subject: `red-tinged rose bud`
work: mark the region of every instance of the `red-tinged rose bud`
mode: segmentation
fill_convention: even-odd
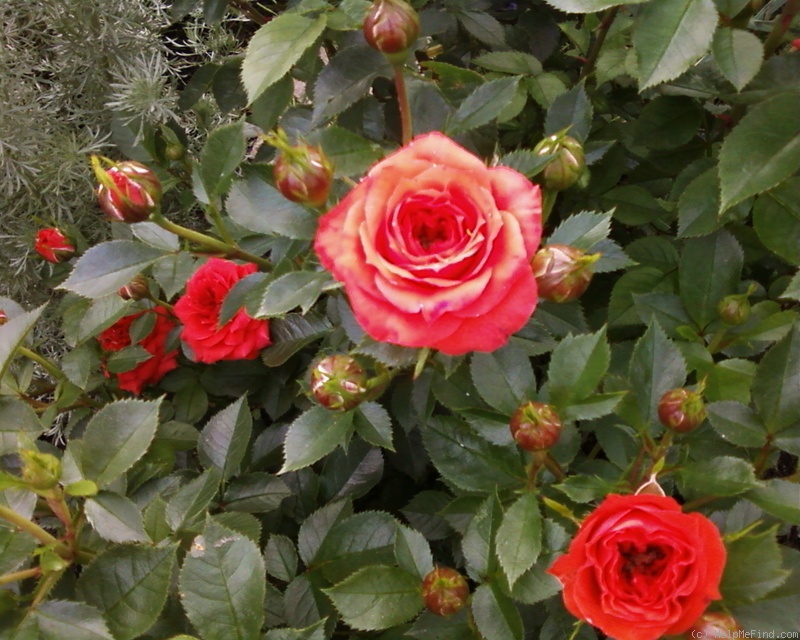
[[[370,46],[381,52],[394,64],[402,64],[407,56],[409,50],[417,40],[420,30],[420,22],[417,12],[405,0],[376,0],[369,9],[364,21],[363,28],[364,37]]]
[[[76,250],[74,246],[63,232],[56,228],[46,228],[39,231],[36,236],[34,247],[35,251],[43,258],[47,261],[53,263],[60,263],[68,260],[74,255]]]
[[[319,404],[331,410],[338,411],[347,411],[354,408],[369,397],[368,374],[356,360],[348,355],[336,354],[323,357],[312,366],[310,374],[310,384],[312,393]]]
[[[136,301],[148,297],[149,293],[149,288],[146,276],[139,274],[132,279],[127,285],[125,285],[118,290],[118,295],[125,300],[132,300]]]
[[[274,177],[277,188],[284,196],[291,201],[310,205],[314,207],[322,207],[326,203],[333,179],[333,166],[327,157],[321,149],[304,144],[300,144],[290,147],[280,147],[281,152],[275,163],[274,170]]]
[[[98,203],[106,215],[111,220],[129,223],[141,222],[147,219],[159,205],[162,193],[162,187],[156,174],[143,164],[133,161],[126,161],[118,163],[107,161],[111,166],[107,169],[103,168],[100,159],[93,155],[92,161],[96,176],[100,184],[97,190]]]
[[[540,298],[559,303],[571,301],[580,297],[588,287],[593,275],[593,264],[601,257],[601,253],[587,254],[581,250],[571,246],[551,243],[536,253],[532,260],[531,264],[538,287],[538,294]]]
[[[742,324],[748,320],[751,312],[751,305],[748,299],[748,294],[736,294],[726,296],[721,300],[717,308],[718,313],[723,322],[729,325],[734,326]]]
[[[422,592],[427,609],[436,615],[443,616],[453,615],[465,606],[469,597],[469,587],[464,576],[452,568],[439,566],[425,576],[422,585]]]
[[[721,612],[707,612],[700,617],[694,624],[691,629],[687,631],[682,636],[687,640],[691,639],[704,638],[711,640],[715,638],[724,639],[743,637],[743,635],[737,635],[733,632],[743,632],[742,628],[734,618],[728,614]]]
[[[795,52],[800,51],[800,38],[796,38],[792,40],[791,45],[791,50]]]
[[[680,433],[690,432],[697,428],[706,418],[706,411],[705,404],[701,395],[686,388],[677,388],[666,392],[659,401],[658,410],[659,419],[665,427]]]
[[[7,323],[9,319],[5,311],[1,309],[0,310],[0,326],[1,326]]]
[[[536,179],[545,189],[556,191],[562,191],[574,185],[585,171],[585,157],[582,145],[579,141],[567,135],[554,134],[541,141],[534,149],[534,153],[541,156],[555,155],[554,159],[543,169]]]
[[[529,451],[545,451],[553,447],[558,442],[563,426],[557,413],[551,405],[538,402],[527,402],[519,407],[512,416],[510,422],[510,429],[513,437],[520,448]]]

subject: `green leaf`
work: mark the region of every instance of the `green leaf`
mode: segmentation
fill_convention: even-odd
[[[800,111],[797,107],[800,96],[797,92],[786,92],[751,108],[744,117],[725,139],[719,154],[719,168],[721,183],[721,212],[749,197],[770,189],[792,175],[800,166]]]
[[[717,230],[723,223],[718,214],[720,201],[719,192],[719,180],[717,168],[714,167],[692,180],[680,196],[678,203],[678,236],[683,238],[707,235]]]
[[[505,513],[501,524],[497,531],[496,538],[496,552],[501,567],[505,573],[511,588],[521,575],[531,568],[538,558],[542,545],[542,520],[536,496],[530,493],[525,493],[512,504]]]
[[[419,578],[399,568],[379,565],[374,565],[363,568],[343,581],[323,591],[330,597],[346,624],[355,629],[364,630],[375,630],[386,629],[406,622],[418,614],[423,607]]]
[[[593,107],[582,83],[558,96],[548,110],[545,122],[544,135],[549,136],[568,128],[567,134],[581,142],[585,141],[589,134],[593,116]]]
[[[691,491],[692,495],[706,495],[729,496],[738,495],[758,486],[751,464],[746,460],[729,456],[720,456],[711,458],[705,457],[701,460],[694,461],[686,465],[678,473],[686,494]]]
[[[614,392],[592,395],[585,399],[575,402],[570,403],[563,412],[563,417],[569,420],[592,420],[612,413],[624,396],[626,392]]]
[[[610,232],[611,214],[583,211],[576,214],[571,215],[563,220],[548,238],[545,244],[563,244],[573,246],[584,251],[589,251],[598,244],[607,239]]]
[[[765,354],[757,369],[752,388],[753,399],[759,415],[766,425],[769,432],[774,433],[800,422],[800,367],[800,323],[796,323],[792,331]]]
[[[694,99],[684,96],[659,96],[650,102],[643,108],[634,128],[636,142],[642,144],[651,149],[674,149],[691,141],[694,137],[703,122],[704,114],[703,110]]]
[[[166,251],[178,251],[180,247],[180,239],[170,231],[164,229],[155,223],[149,222],[138,222],[130,225],[131,230],[136,238],[158,249]]]
[[[264,284],[256,286],[247,296],[248,300],[247,309],[250,316],[254,318],[268,318],[282,315],[296,307],[301,307],[302,312],[306,313],[314,304],[325,287],[333,282],[328,272],[294,271],[283,275]]]
[[[800,301],[800,271],[798,271],[792,278],[789,284],[786,289],[780,297]]]
[[[67,280],[58,287],[88,298],[98,298],[117,292],[119,288],[129,283],[132,278],[140,273],[164,255],[164,251],[139,242],[124,240],[118,240],[99,244],[91,248],[79,258]]]
[[[512,415],[519,405],[531,397],[535,392],[535,380],[533,370],[528,357],[522,352],[512,346],[507,346],[490,353],[474,353],[470,365],[471,377],[481,396],[490,406],[507,415]]]
[[[295,577],[298,563],[297,553],[293,543],[290,539],[282,535],[273,534],[270,538],[266,546],[264,555],[266,570],[268,574],[278,579],[288,583]]]
[[[298,552],[306,567],[316,560],[319,549],[332,527],[352,514],[352,502],[346,499],[330,503],[316,511],[302,522],[298,535]]]
[[[247,148],[244,130],[244,120],[221,126],[213,131],[209,136],[201,153],[199,169],[199,174],[206,193],[211,197],[222,195],[229,190],[233,173],[244,158]]]
[[[575,475],[567,478],[555,487],[565,494],[572,500],[579,503],[587,503],[601,498],[610,493],[618,492],[619,488],[619,484],[594,475]]]
[[[336,126],[324,128],[317,137],[313,137],[308,140],[320,145],[328,158],[333,163],[336,176],[351,176],[364,174],[372,165],[383,157],[384,151],[380,146],[346,129]]]
[[[105,621],[98,610],[91,606],[81,603],[58,600],[50,600],[42,603],[32,610],[30,617],[37,623],[39,630],[39,634],[35,636],[36,640],[98,640],[116,640],[109,631]]]
[[[167,255],[160,259],[152,266],[151,270],[152,274],[156,281],[163,290],[166,297],[171,298],[181,291],[195,270],[195,260],[191,254],[183,252],[172,255]]]
[[[293,98],[294,82],[288,74],[264,91],[250,106],[250,120],[264,131],[268,131],[274,128],[280,117],[289,106]]]
[[[337,413],[328,410],[323,407],[316,406],[303,413],[290,425],[284,444],[285,462],[279,473],[283,473],[307,467],[331,452],[337,447],[345,443],[349,438],[353,429],[353,412]]]
[[[707,407],[708,416],[712,426],[723,439],[738,446],[747,447],[759,447],[765,445],[767,432],[765,425],[748,406],[734,401],[711,402]]]
[[[381,53],[363,43],[340,50],[321,71],[314,86],[314,104],[312,126],[320,126],[355,103],[369,92],[373,81],[377,76],[392,77],[392,68]]]
[[[460,105],[448,127],[448,134],[452,134],[471,130],[488,123],[497,117],[516,95],[519,77],[510,77],[490,81],[476,88]]]
[[[522,619],[516,607],[509,597],[503,593],[495,581],[478,587],[472,597],[472,612],[476,626],[483,638],[489,638],[493,640],[522,640],[524,636],[524,628]]]
[[[170,545],[158,548],[135,546],[122,546],[112,547],[100,555],[87,567],[83,569],[77,587],[77,592],[81,599],[102,612],[114,637],[118,640],[130,640],[143,634],[156,622],[165,604],[171,581],[172,573],[176,563],[176,545]]]
[[[179,586],[183,607],[189,619],[205,640],[255,640],[259,638],[264,616],[263,606],[265,595],[265,569],[263,560],[256,544],[243,535],[208,520],[202,534],[195,538],[183,565],[179,580]]]
[[[509,167],[530,178],[538,174],[554,159],[555,155],[547,155],[543,156],[536,154],[531,150],[521,149],[501,156],[498,161],[498,165]]]
[[[685,71],[708,51],[718,19],[717,11],[712,0],[661,0],[645,4],[640,11],[634,27],[633,40],[637,54],[640,91],[675,78]]]
[[[8,396],[0,396],[0,456],[11,454],[16,454],[19,448],[19,435],[27,435],[35,440],[45,430],[36,413],[30,405],[16,398]]]
[[[468,426],[458,419],[451,417],[444,416],[431,418],[423,430],[423,438],[428,452],[437,469],[446,480],[465,490],[485,493],[494,490],[495,485],[502,487],[518,486],[524,482],[525,473],[517,452],[511,448],[504,448],[491,444],[473,432]]]
[[[23,535],[17,530],[0,525],[0,575],[12,572],[30,560],[32,552],[38,547],[38,543],[36,539],[31,536]]]
[[[483,54],[473,59],[472,63],[492,71],[517,75],[539,75],[542,71],[542,64],[537,58],[530,54],[519,51],[497,51]]]
[[[316,623],[303,629],[274,629],[269,631],[263,638],[263,640],[326,640],[325,629],[326,620],[321,620]]]
[[[434,565],[429,543],[420,531],[398,524],[394,547],[395,557],[399,566],[406,571],[416,575],[421,580],[434,569]]]
[[[502,24],[495,18],[486,12],[480,11],[457,11],[456,17],[469,34],[478,40],[492,47],[501,48],[505,48],[505,37]]]
[[[786,580],[788,572],[781,568],[781,559],[780,548],[775,538],[774,529],[758,534],[752,534],[738,538],[726,545],[728,554],[720,588],[725,602],[730,606],[759,599],[778,587]]]
[[[629,377],[642,420],[642,426],[659,424],[657,406],[663,394],[674,388],[682,387],[686,378],[686,367],[682,354],[676,345],[668,339],[659,325],[654,321],[635,346],[630,365]]]
[[[282,479],[265,472],[254,472],[234,478],[228,485],[225,494],[224,501],[227,510],[232,511],[252,513],[267,513],[278,508],[286,497],[291,495],[290,489]]]
[[[147,451],[155,435],[158,424],[158,415],[161,405],[161,399],[154,401],[132,400],[117,401],[104,406],[93,416],[86,428],[81,451],[80,462],[84,477],[94,481],[99,486],[109,484],[133,466]]]
[[[792,178],[785,181],[770,191],[759,196],[756,200],[753,212],[753,225],[760,240],[769,250],[777,254],[791,264],[800,266],[800,244],[797,240],[800,235],[800,178]]]
[[[607,208],[614,208],[613,215],[614,219],[627,225],[638,226],[649,224],[664,218],[665,211],[662,205],[650,191],[638,185],[630,184],[624,184],[608,191],[602,198],[603,205]]]
[[[754,489],[746,493],[745,497],[765,511],[786,522],[796,525],[800,525],[800,487],[797,483],[779,478],[775,478],[767,481],[765,486]]]
[[[268,366],[274,367],[283,364],[293,355],[308,345],[322,337],[332,329],[326,318],[311,313],[304,315],[294,313],[270,320],[270,335],[273,341],[272,345],[261,352],[261,360]]]
[[[548,4],[557,9],[566,13],[595,13],[614,6],[623,5],[640,4],[649,0],[551,0],[547,0]]]
[[[370,444],[393,451],[395,450],[392,440],[392,423],[390,415],[380,404],[373,402],[366,402],[359,405],[354,416],[354,426],[360,437]]]
[[[301,57],[306,50],[313,45],[324,30],[327,16],[323,13],[314,19],[294,13],[282,13],[261,27],[250,40],[242,67],[242,79],[247,92],[249,102],[253,102],[268,88],[282,78]]]
[[[245,179],[234,183],[226,200],[226,210],[233,221],[254,232],[269,235],[275,234],[295,239],[307,240],[313,238],[316,227],[316,217],[303,206],[286,199],[271,185],[266,182],[255,172],[247,172]]]
[[[576,336],[569,336],[562,340],[552,353],[548,373],[549,391],[550,401],[559,409],[585,399],[594,392],[604,377],[610,362],[610,350],[606,337],[606,331],[605,327],[596,333]]]
[[[135,542],[150,542],[150,538],[145,531],[141,512],[133,502],[123,496],[107,491],[101,491],[85,501],[85,512],[87,519],[100,537],[115,543]]]
[[[466,526],[461,543],[461,547],[468,575],[478,583],[495,572],[497,568],[495,538],[502,519],[502,511],[499,500],[495,494],[490,494],[478,507],[471,519]]]
[[[680,294],[684,307],[701,330],[718,317],[717,306],[724,296],[737,292],[742,270],[744,255],[741,247],[732,234],[725,230],[720,230],[710,236],[688,240],[685,245],[679,268]]]
[[[252,417],[245,395],[240,399],[217,413],[210,419],[201,432],[198,444],[198,453],[201,463],[206,469],[212,465],[221,471],[223,480],[227,480],[239,474],[249,441],[252,430]]]
[[[215,468],[211,468],[203,474],[183,486],[170,498],[165,511],[166,520],[172,531],[183,531],[193,529],[199,521],[203,520],[208,506],[217,493],[221,478],[220,472]]]
[[[692,323],[678,295],[670,293],[645,293],[643,294],[633,294],[634,306],[639,317],[642,322],[649,325],[655,319],[671,338],[678,337],[678,328]]]
[[[764,50],[761,40],[754,34],[745,30],[726,27],[720,27],[713,36],[712,51],[719,67],[725,77],[733,84],[737,91],[741,91],[758,73],[764,58]]]

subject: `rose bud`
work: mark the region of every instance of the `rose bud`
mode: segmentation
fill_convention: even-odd
[[[8,317],[6,313],[3,309],[0,309],[0,327],[8,322]]]
[[[363,28],[364,37],[370,46],[384,54],[394,64],[402,64],[407,56],[408,49],[413,46],[419,36],[420,28],[420,21],[417,13],[405,0],[376,0],[369,9],[364,21]]]
[[[280,144],[279,148],[281,152],[275,163],[274,170],[274,177],[277,189],[290,201],[320,207],[326,203],[333,179],[333,168],[331,162],[320,148],[302,144],[289,146],[287,141],[285,145]]]
[[[795,52],[800,51],[800,38],[796,38],[792,40],[791,45],[791,51]]]
[[[510,427],[513,438],[521,448],[530,451],[544,451],[550,449],[558,442],[563,426],[557,413],[551,405],[537,402],[527,402],[519,407],[512,416],[510,422]]]
[[[348,355],[336,354],[323,357],[312,366],[310,374],[310,384],[312,393],[319,404],[331,410],[338,411],[347,411],[353,409],[366,399],[369,395],[368,380],[368,374],[355,359]]]
[[[118,290],[118,295],[125,300],[132,300],[136,301],[149,297],[149,288],[146,276],[139,274],[132,279],[127,285],[125,285]]]
[[[658,411],[659,419],[665,427],[680,433],[688,433],[697,428],[706,418],[705,404],[700,394],[685,388],[678,388],[666,392],[661,398],[658,405]]]
[[[537,181],[546,189],[554,191],[562,191],[574,185],[585,171],[585,156],[581,143],[570,136],[554,134],[541,141],[534,149],[534,153],[541,156],[555,155],[554,159],[547,165],[537,177]]]
[[[733,326],[743,324],[749,318],[751,311],[751,305],[748,299],[758,288],[752,283],[745,294],[736,294],[725,296],[718,305],[717,310],[722,321],[726,324]]]
[[[56,228],[46,228],[39,231],[36,236],[34,247],[35,251],[47,261],[53,263],[60,263],[68,260],[75,254],[75,247],[69,240],[62,231]]]
[[[30,449],[25,449],[20,451],[20,457],[22,461],[22,477],[25,481],[33,490],[44,491],[54,488],[58,483],[61,477],[62,470],[61,461],[53,455]]]
[[[141,222],[147,219],[159,205],[162,193],[162,187],[156,174],[143,164],[133,161],[127,161],[116,163],[109,161],[112,166],[107,169],[103,168],[98,157],[93,155],[92,160],[96,176],[100,184],[97,190],[98,203],[108,218],[112,220],[129,223]]]
[[[721,612],[707,612],[700,617],[694,624],[690,630],[683,634],[683,638],[687,639],[706,638],[732,638],[741,637],[734,634],[734,632],[743,632],[742,628],[733,617],[728,614]]]
[[[443,616],[453,615],[466,605],[469,595],[469,589],[466,579],[457,571],[451,568],[439,566],[425,576],[422,583],[422,593],[427,609],[436,615]]]
[[[571,246],[559,244],[550,244],[537,252],[531,262],[533,273],[538,285],[538,294],[540,298],[559,303],[571,301],[580,297],[588,287],[593,275],[592,265],[601,257],[601,253],[587,254],[581,250]]]

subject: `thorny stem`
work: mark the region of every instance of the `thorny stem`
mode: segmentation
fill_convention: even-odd
[[[787,0],[783,8],[781,15],[776,18],[771,31],[764,42],[764,57],[766,59],[773,55],[779,46],[797,14],[800,13],[800,0]]]
[[[41,569],[38,567],[23,570],[3,575],[0,575],[0,586],[23,580],[30,578],[39,577],[41,574]]]
[[[557,460],[548,452],[544,460],[544,463],[546,467],[555,477],[558,482],[562,482],[567,478],[566,474],[561,467]]]
[[[412,137],[412,127],[410,107],[406,87],[404,75],[404,64],[393,64],[394,74],[394,78],[401,120],[402,136],[402,142],[404,146],[410,142]]]
[[[31,609],[35,608],[44,600],[60,578],[64,570],[59,571],[55,571],[46,575],[38,585],[34,598],[31,604]]]
[[[593,71],[605,40],[610,28],[614,21],[621,6],[610,7],[604,14],[597,28],[597,35],[589,50],[587,57],[580,74],[580,80],[588,77]]]
[[[51,545],[58,555],[66,560],[72,560],[72,554],[69,548],[64,544],[60,542],[53,536],[35,523],[22,516],[13,510],[0,504],[0,517],[13,525],[17,528],[29,534],[34,537],[45,545]]]
[[[154,212],[151,216],[151,220],[166,230],[190,242],[203,246],[208,249],[218,252],[230,258],[240,259],[255,264],[265,270],[270,270],[272,266],[270,261],[245,251],[234,244],[227,243],[207,235],[168,221],[160,212]]]

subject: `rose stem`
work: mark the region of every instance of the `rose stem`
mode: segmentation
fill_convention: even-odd
[[[205,247],[221,253],[230,258],[235,258],[247,261],[255,264],[265,270],[270,270],[272,267],[271,263],[267,260],[243,250],[236,245],[227,243],[209,236],[174,223],[166,219],[159,211],[155,211],[151,216],[151,221],[157,224],[168,231],[191,242],[205,246]]]
[[[48,359],[22,345],[17,348],[17,353],[37,363],[49,373],[57,380],[61,382],[69,382],[69,380],[60,368]],[[92,406],[100,406],[96,402],[84,393],[80,396]]]
[[[210,215],[215,228],[223,241],[231,245],[236,244],[228,231],[223,221],[217,201],[213,201],[208,205],[207,210]]]
[[[587,57],[580,74],[580,79],[584,79],[592,73],[609,30],[616,17],[621,6],[616,6],[609,9],[605,12],[597,29],[597,35],[589,50]]]
[[[0,586],[14,582],[23,580],[34,577],[37,577],[41,575],[41,570],[38,566],[34,568],[28,569],[0,576]]]
[[[754,469],[756,477],[760,477],[764,471],[770,455],[772,451],[771,436],[769,436],[767,442],[762,446],[754,463]]]
[[[764,43],[764,55],[765,59],[774,54],[784,37],[795,17],[800,11],[800,0],[787,0],[780,16],[776,18],[772,29]]]
[[[561,467],[557,460],[548,452],[544,461],[546,467],[555,477],[559,482],[563,482],[566,478],[566,474]]]
[[[30,534],[45,545],[52,545],[55,552],[61,557],[66,560],[72,560],[72,555],[68,547],[64,544],[60,542],[53,536],[36,524],[12,510],[0,504],[0,517],[13,525],[17,528]]]
[[[559,192],[548,189],[542,189],[542,225],[544,226],[555,204]]]
[[[393,65],[394,74],[394,78],[401,120],[402,134],[402,141],[403,145],[407,145],[411,141],[412,135],[412,127],[410,107],[406,87],[404,75],[404,64]]]
[[[53,572],[46,575],[39,584],[30,607],[32,610],[39,605],[46,597],[58,581],[65,570],[63,568],[62,570]]]

